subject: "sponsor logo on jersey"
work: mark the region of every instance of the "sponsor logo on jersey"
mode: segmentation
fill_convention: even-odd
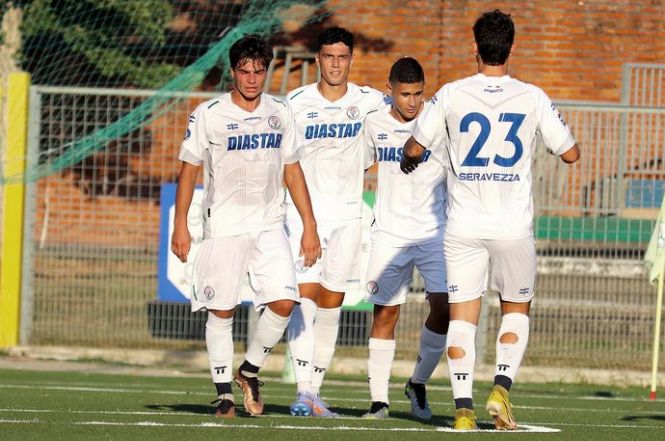
[[[378,289],[378,284],[374,281],[369,281],[366,286],[366,290],[368,295],[374,295],[378,293],[379,287]]]
[[[377,138],[379,141],[386,140],[388,137],[389,136],[385,133],[379,133],[377,136]]]
[[[227,129],[230,130],[237,130],[239,128],[238,124],[234,123],[229,123],[231,124],[227,124]]]
[[[308,119],[313,119],[318,117],[318,112],[310,112],[306,114]]]
[[[280,119],[276,116],[272,115],[268,120],[268,124],[272,129],[276,130],[280,128],[281,127],[281,123]]]
[[[520,178],[519,174],[505,173],[459,173],[459,180],[470,181],[486,181],[509,182],[519,182]]]
[[[378,160],[382,162],[400,162],[403,157],[403,147],[378,147]],[[431,154],[431,150],[426,150],[423,155],[423,162],[426,162],[429,158]]]
[[[209,286],[206,286],[204,289],[204,293],[205,297],[209,300],[212,300],[215,296],[215,292],[213,288]]]
[[[261,134],[243,135],[228,137],[227,150],[242,150],[272,148],[280,148],[281,145],[282,135],[278,133],[259,133]]]
[[[305,139],[331,138],[343,138],[356,137],[360,131],[362,124],[359,122],[355,123],[325,124],[319,124],[309,125],[305,127]]]
[[[356,120],[360,116],[360,112],[357,106],[352,106],[348,108],[347,109],[346,113],[348,118],[352,120]]]

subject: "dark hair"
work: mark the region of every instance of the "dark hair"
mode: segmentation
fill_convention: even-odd
[[[264,39],[257,35],[251,34],[243,37],[236,41],[231,47],[229,51],[229,57],[232,69],[235,69],[249,60],[258,61],[267,69],[273,58],[273,50],[271,45]]]
[[[322,46],[327,45],[331,45],[337,43],[342,43],[349,47],[351,53],[353,53],[354,37],[352,33],[345,29],[340,27],[334,27],[325,30],[319,35],[318,40],[318,44],[316,49],[316,53],[320,51]]]
[[[391,68],[389,76],[389,82],[393,84],[398,82],[410,84],[424,81],[424,72],[421,66],[417,60],[411,57],[403,57],[394,63]]]
[[[514,39],[515,31],[514,24],[510,15],[497,9],[493,11],[483,13],[476,21],[473,27],[474,36],[480,58],[484,64],[493,66],[505,64],[510,52]]]

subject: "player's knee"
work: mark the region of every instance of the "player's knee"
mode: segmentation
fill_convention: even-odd
[[[284,317],[289,317],[291,314],[296,303],[292,300],[284,300],[279,300],[268,304],[268,308],[273,312],[278,315]]]
[[[208,311],[217,317],[222,319],[231,318],[234,316],[235,308],[234,309],[228,310],[213,310],[209,309]]]
[[[447,350],[447,354],[448,358],[453,359],[462,359],[466,354],[466,352],[461,347],[453,346],[449,346]]]
[[[499,339],[500,343],[507,344],[514,344],[518,342],[519,338],[517,334],[513,332],[506,332],[501,335]]]

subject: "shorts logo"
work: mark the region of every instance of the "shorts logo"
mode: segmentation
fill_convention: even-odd
[[[296,287],[286,285],[284,288],[287,292],[298,293],[297,288],[294,288]]]
[[[357,106],[352,106],[348,108],[346,112],[347,116],[350,120],[355,120],[359,118],[360,112]]]
[[[379,290],[378,285],[375,281],[369,281],[366,286],[366,290],[368,294],[369,295],[373,295],[377,294]]]
[[[281,122],[279,118],[273,115],[268,119],[268,123],[271,128],[275,130],[279,129],[281,126]]]
[[[215,297],[215,293],[213,288],[209,286],[206,286],[204,289],[204,293],[205,297],[209,300],[211,300]]]

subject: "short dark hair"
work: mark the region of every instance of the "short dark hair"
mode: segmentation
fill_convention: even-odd
[[[419,62],[415,59],[411,57],[403,57],[394,63],[391,68],[389,76],[389,80],[390,84],[399,83],[413,84],[412,83],[424,82],[424,72]]]
[[[484,64],[495,66],[504,64],[508,58],[514,40],[515,32],[514,24],[510,15],[497,9],[493,11],[483,13],[476,21],[473,27],[474,36],[480,58]]]
[[[349,47],[351,53],[353,53],[354,39],[354,35],[345,28],[337,27],[333,27],[325,30],[319,34],[317,47],[315,52],[320,52],[322,46],[327,45],[331,45],[337,43],[342,43]]]
[[[249,60],[258,61],[267,69],[274,56],[272,46],[266,40],[255,34],[251,34],[243,37],[238,40],[230,47],[229,56],[231,68],[235,69]]]

